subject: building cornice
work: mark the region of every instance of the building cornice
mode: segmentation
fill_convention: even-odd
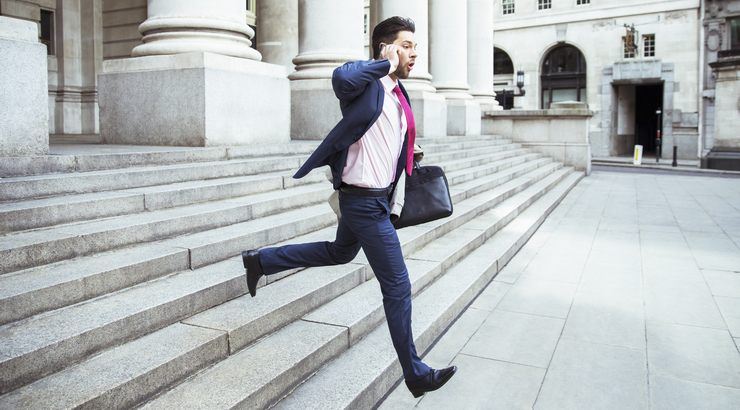
[[[494,22],[494,31],[496,32],[541,26],[616,18],[647,14],[688,10],[699,10],[701,0],[679,0],[670,2],[660,1],[647,2],[639,5],[620,5],[578,9],[571,8],[545,14],[528,14],[516,17],[505,17],[497,16]]]

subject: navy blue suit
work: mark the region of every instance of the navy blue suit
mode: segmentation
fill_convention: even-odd
[[[263,272],[268,275],[293,268],[335,265],[349,263],[363,249],[381,289],[386,317],[392,341],[407,381],[418,379],[427,375],[431,369],[421,361],[417,354],[411,330],[411,285],[395,228],[391,225],[389,198],[360,196],[340,191],[339,199],[341,216],[337,230],[335,241],[308,243],[261,249],[259,253]],[[380,79],[388,74],[390,67],[389,60],[348,62],[334,71],[332,81],[334,92],[339,99],[343,117],[293,177],[301,178],[315,168],[329,164],[332,172],[334,189],[339,188],[349,146],[361,138],[381,115],[385,93]],[[407,135],[397,164],[396,181],[405,168]],[[408,96],[401,85],[402,90],[408,101]]]

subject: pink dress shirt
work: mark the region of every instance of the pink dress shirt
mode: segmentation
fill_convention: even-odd
[[[384,88],[385,94],[382,111],[378,119],[359,140],[349,147],[346,164],[342,174],[342,183],[367,188],[386,188],[394,182],[397,165],[407,128],[407,122],[401,104],[392,89],[398,84],[387,75],[380,80]]]

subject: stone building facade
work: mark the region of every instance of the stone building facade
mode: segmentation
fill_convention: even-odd
[[[702,167],[725,168],[729,165],[712,165],[711,157],[736,155],[716,152],[736,152],[740,143],[740,113],[738,109],[737,63],[738,35],[740,31],[740,0],[665,0],[661,1],[561,0],[495,0],[495,90],[516,90],[514,76],[517,71],[524,71],[525,95],[516,99],[516,106],[525,109],[547,108],[550,103],[562,100],[584,101],[596,113],[589,132],[594,157],[630,155],[634,144],[642,144],[649,154],[655,155],[657,131],[661,132],[662,158],[670,157],[675,144],[679,159],[702,159]],[[718,116],[715,101],[718,95],[724,102],[723,115]],[[716,128],[724,130],[717,147]]]
[[[493,3],[481,0],[451,1],[329,0],[215,0],[206,2],[189,0],[1,0],[0,15],[7,21],[38,26],[40,41],[47,45],[46,78],[35,78],[48,86],[48,130],[51,141],[75,141],[132,144],[199,146],[286,142],[292,139],[320,139],[341,116],[330,85],[331,70],[342,62],[368,57],[369,30],[377,21],[393,15],[408,15],[416,21],[420,55],[411,78],[406,83],[417,117],[419,134],[428,136],[480,134],[481,110],[495,109],[492,57]],[[1,74],[5,81],[11,83],[17,76]],[[43,150],[25,150],[37,154]],[[15,95],[18,104],[23,96]]]
[[[0,16],[34,24],[47,49],[46,66],[48,138],[53,142],[68,141],[196,146],[242,144],[321,138],[340,116],[330,85],[331,69],[347,60],[369,58],[369,33],[376,22],[391,15],[408,15],[416,21],[420,56],[408,85],[421,136],[480,134],[480,116],[487,111],[498,109],[493,90],[515,89],[515,71],[523,71],[525,95],[516,98],[516,107],[529,110],[548,108],[552,102],[572,100],[584,101],[595,114],[590,123],[589,135],[594,157],[629,155],[635,143],[644,145],[648,153],[655,153],[657,131],[661,132],[664,158],[676,144],[679,158],[706,159],[716,146],[717,121],[726,123],[724,141],[736,139],[738,115],[733,99],[736,74],[727,57],[715,68],[719,52],[733,48],[740,14],[740,0],[464,0],[404,0],[217,0],[206,2],[191,0],[0,0]],[[723,84],[724,115],[717,117],[717,81]],[[18,69],[0,77],[18,84]],[[723,142],[717,149],[728,150],[736,144]],[[26,95],[15,95],[17,106]]]

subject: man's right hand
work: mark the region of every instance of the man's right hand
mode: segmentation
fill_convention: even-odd
[[[390,73],[395,72],[398,66],[400,57],[399,56],[399,52],[400,50],[398,45],[392,44],[385,44],[381,50],[381,58],[388,59],[391,65]]]

